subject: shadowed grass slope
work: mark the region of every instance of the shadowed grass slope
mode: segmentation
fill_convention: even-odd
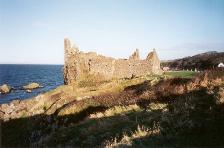
[[[193,79],[177,78],[166,80],[162,79],[153,86],[150,81],[146,79],[140,83],[134,83],[134,85],[128,85],[123,91],[116,93],[107,93],[80,100],[76,100],[66,103],[55,110],[54,114],[41,114],[29,117],[9,120],[2,123],[3,146],[48,146],[52,147],[57,146],[96,147],[126,146],[139,147],[145,146],[158,147],[162,146],[171,147],[186,147],[224,146],[224,138],[223,134],[224,130],[224,86],[223,82],[224,78],[224,73],[221,71],[210,71],[199,75]]]

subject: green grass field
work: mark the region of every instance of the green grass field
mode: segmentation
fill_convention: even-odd
[[[197,73],[198,72],[190,71],[171,71],[167,72],[164,72],[164,76],[165,75],[169,77],[175,77],[186,78],[190,78],[194,77]]]

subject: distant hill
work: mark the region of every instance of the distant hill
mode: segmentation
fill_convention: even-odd
[[[194,70],[195,68],[199,70],[203,70],[210,69],[216,67],[219,63],[224,62],[224,52],[221,52],[212,51],[204,53],[203,53],[192,56],[186,57],[185,58],[161,62],[162,67],[166,67],[164,66],[170,67],[170,69],[175,69],[180,70],[185,69]]]

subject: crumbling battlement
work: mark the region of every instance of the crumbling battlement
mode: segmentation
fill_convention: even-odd
[[[86,53],[79,51],[78,46],[77,48],[74,44],[73,46],[69,40],[70,39],[64,39],[65,62],[64,69],[64,83],[67,84],[71,84],[79,81],[84,79],[90,75],[94,75],[104,79],[106,80],[114,78],[130,78],[134,76],[140,76],[150,74],[157,74],[161,73],[160,65],[160,61],[157,55],[155,50],[149,53],[146,59],[141,60],[139,56],[139,51],[137,48],[136,51],[128,58],[130,59],[117,59],[100,55],[98,55],[94,52],[90,52]]]

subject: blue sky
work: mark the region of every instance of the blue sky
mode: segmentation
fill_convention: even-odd
[[[63,39],[66,37],[70,38],[82,51],[94,51],[107,56],[126,58],[137,48],[141,51],[141,58],[145,58],[147,54],[152,48],[156,48],[160,59],[165,60],[179,58],[213,50],[220,51],[224,51],[224,0],[78,0],[80,1],[72,0],[0,0],[0,63],[20,63],[24,64],[28,63],[32,64],[36,63],[43,64],[63,64]]]

